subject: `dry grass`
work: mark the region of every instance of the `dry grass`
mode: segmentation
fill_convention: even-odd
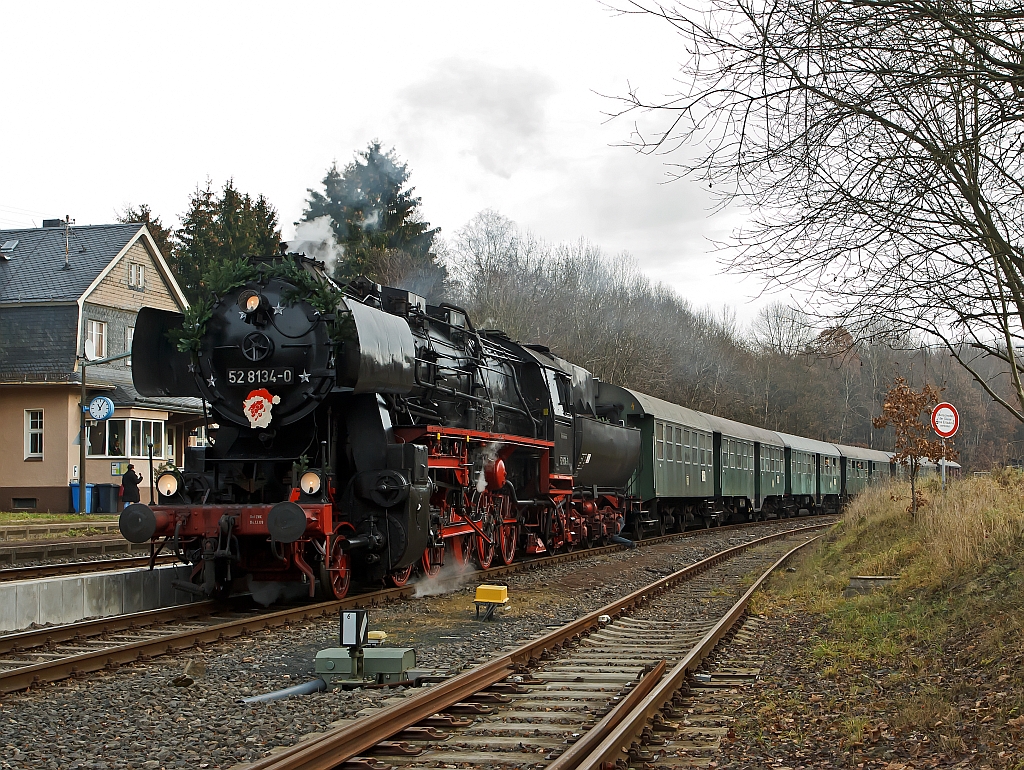
[[[869,490],[855,501],[845,514],[844,528],[852,534],[858,530],[901,529],[906,536],[895,541],[887,537],[888,547],[875,551],[863,565],[878,574],[898,574],[912,563],[925,567],[932,577],[941,579],[977,570],[995,559],[1012,555],[1024,542],[1024,473],[1010,470],[988,476],[967,478],[948,484],[944,494],[937,479],[928,479],[921,484],[925,503],[913,521],[907,511],[910,501],[909,484],[896,482]]]
[[[884,702],[885,720],[903,733],[927,734],[936,750],[954,756],[981,746],[1005,746],[1005,733],[1024,713],[1024,472],[1004,471],[989,476],[964,478],[951,483],[943,493],[937,480],[928,479],[919,485],[926,503],[912,519],[909,484],[894,483],[868,490],[850,505],[839,525],[793,561],[794,571],[774,576],[768,590],[755,597],[754,611],[810,626],[806,635],[806,653],[817,676],[839,688],[861,686],[860,669],[877,672],[877,699]],[[894,584],[866,595],[843,595],[852,575],[898,575]],[[854,719],[836,728],[853,741],[860,725]]]

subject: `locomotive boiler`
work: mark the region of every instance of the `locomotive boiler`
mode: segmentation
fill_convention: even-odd
[[[304,582],[310,594],[344,597],[352,581],[404,583],[416,572],[431,578],[445,565],[510,563],[518,553],[534,554],[586,545],[618,533],[640,504],[624,491],[640,460],[640,431],[624,424],[621,404],[598,403],[598,382],[589,372],[558,357],[542,346],[521,345],[497,330],[478,330],[464,310],[451,304],[430,305],[416,294],[359,279],[341,288],[326,275],[323,264],[298,255],[252,259],[218,289],[216,296],[181,315],[145,307],[138,315],[132,349],[135,387],[142,395],[201,398],[210,441],[207,447],[188,450],[183,467],[158,478],[159,504],[135,503],[123,512],[119,525],[126,539],[174,549],[192,568],[192,580],[178,587],[204,596],[225,595],[255,581]]]

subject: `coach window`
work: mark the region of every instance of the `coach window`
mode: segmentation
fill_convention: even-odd
[[[660,422],[656,422],[655,426],[656,448],[656,459],[663,460],[665,455],[664,446],[664,424]]]
[[[673,426],[669,425],[665,425],[666,460],[669,462],[674,462],[675,457],[673,443]]]
[[[25,410],[25,460],[41,460],[43,457],[43,410]]]
[[[676,448],[676,452],[675,456],[677,462],[683,462],[682,430],[678,427],[674,427],[674,436]]]

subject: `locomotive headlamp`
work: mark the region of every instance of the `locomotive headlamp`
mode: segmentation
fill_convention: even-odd
[[[172,496],[178,491],[179,483],[177,476],[172,473],[164,473],[159,478],[157,482],[157,487],[161,495],[166,496]]]
[[[245,313],[252,313],[259,309],[261,302],[261,298],[259,294],[251,290],[248,290],[241,293],[238,298],[238,305]]]
[[[302,492],[312,495],[320,491],[322,483],[321,476],[316,472],[312,471],[308,471],[301,476],[299,485]]]

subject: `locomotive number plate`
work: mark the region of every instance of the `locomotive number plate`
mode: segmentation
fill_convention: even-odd
[[[227,374],[228,384],[291,384],[294,380],[294,373],[292,368],[275,368],[263,369],[252,368],[248,369],[228,369]]]

